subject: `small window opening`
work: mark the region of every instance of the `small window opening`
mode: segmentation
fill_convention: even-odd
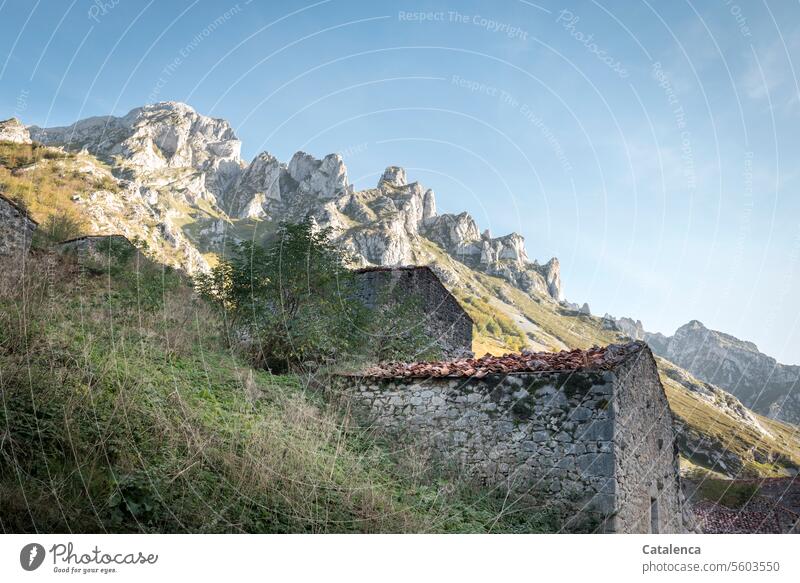
[[[651,497],[650,502],[650,533],[659,533],[659,513],[658,502],[657,498]]]

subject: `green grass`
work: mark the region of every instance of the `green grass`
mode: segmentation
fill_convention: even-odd
[[[357,426],[349,416],[306,387],[304,378],[273,375],[252,369],[229,350],[217,313],[196,298],[179,275],[148,263],[137,269],[88,270],[68,259],[42,255],[31,256],[23,280],[11,265],[0,268],[0,529],[4,532],[546,532],[559,529],[558,512],[529,500],[507,499],[492,491],[475,486],[409,450],[397,451]]]
[[[74,171],[73,166],[76,156],[36,144],[19,144],[7,142],[0,142],[0,190],[4,195],[25,207],[34,219],[43,224],[50,215],[68,215],[81,225],[85,222],[76,209],[71,199],[74,195],[87,194],[95,185],[95,179],[90,180],[80,173]],[[104,185],[103,180],[97,180],[98,184]]]
[[[754,497],[758,494],[759,489],[758,485],[750,482],[743,482],[705,477],[699,482],[695,496],[700,499],[710,501],[733,509],[737,509],[742,507]]]

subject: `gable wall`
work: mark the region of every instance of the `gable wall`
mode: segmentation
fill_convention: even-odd
[[[359,419],[393,437],[398,444],[415,444],[466,477],[481,484],[515,492],[544,495],[549,502],[570,509],[569,516],[577,521],[590,520],[601,530],[606,517],[614,512],[615,504],[612,412],[610,406],[614,381],[613,373],[517,373],[476,378],[384,379],[361,377],[338,377],[338,386],[350,400]]]
[[[28,252],[36,226],[34,222],[29,219],[12,204],[0,196],[0,256],[21,256]]]
[[[381,269],[356,272],[361,297],[367,305],[374,306],[388,298],[416,297],[426,317],[424,325],[427,333],[440,347],[445,358],[458,358],[472,355],[472,322],[458,302],[429,268],[417,269]]]

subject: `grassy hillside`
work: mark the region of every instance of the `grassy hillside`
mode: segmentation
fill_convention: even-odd
[[[510,352],[525,347],[540,350],[555,350],[603,345],[621,340],[620,333],[604,328],[601,319],[571,311],[543,296],[528,295],[502,280],[473,271],[430,242],[423,242],[416,259],[419,264],[437,264],[445,284],[456,295],[475,322],[473,350],[478,354]],[[723,452],[738,459],[733,465],[750,473],[773,475],[784,473],[784,468],[800,465],[800,438],[795,427],[755,416],[765,432],[728,414],[723,406],[691,390],[696,380],[678,382],[668,373],[677,367],[661,361],[662,379],[673,411],[694,445],[702,441],[702,448],[688,447],[682,453],[699,465],[714,466],[699,451]],[[68,153],[40,146],[0,143],[0,187],[6,195],[23,201],[40,224],[55,213],[74,213],[81,228],[90,231],[89,205],[75,205],[71,198],[101,189],[113,191],[116,185],[107,167],[89,155]],[[310,398],[298,379],[278,379],[244,369],[227,352],[219,339],[210,342],[208,334],[216,329],[207,314],[184,313],[184,319],[162,318],[163,303],[139,324],[140,305],[124,305],[124,311],[140,329],[134,346],[149,347],[156,354],[169,354],[164,346],[150,342],[179,342],[188,346],[179,357],[199,360],[212,371],[227,370],[226,376],[218,378],[221,387],[242,385],[242,378],[250,378],[269,395],[275,382],[282,387],[279,395],[297,395],[302,404]],[[84,345],[83,327],[96,326],[70,288],[47,288],[52,306],[64,306],[72,310],[60,315],[62,334],[47,340],[65,354]],[[183,367],[159,364],[158,371],[151,371],[152,361],[140,362],[122,333],[124,353],[115,350],[113,363],[124,362],[128,370],[148,372],[147,386],[158,387],[166,380],[178,386],[194,386],[186,371],[198,372],[194,365]],[[213,209],[203,207],[199,210],[188,207],[185,202],[165,199],[166,203],[182,210],[174,220],[196,241],[202,241],[206,219],[215,217]],[[137,301],[148,301],[139,283],[121,282],[119,273],[113,279],[92,279],[88,290],[67,279],[63,285],[78,285],[77,293],[91,292],[92,303],[112,291],[95,289],[99,284],[134,285]],[[257,221],[234,221],[230,228],[241,235],[265,234]],[[192,297],[185,288],[175,298],[156,285],[150,289],[156,300],[167,303]],[[100,347],[119,345],[105,336],[118,329],[113,327],[109,331],[101,327],[95,332]],[[200,321],[203,335],[196,331],[196,339],[186,338],[186,326]],[[46,378],[49,362],[32,361],[33,368]],[[169,248],[149,249],[162,261]],[[136,216],[128,221],[134,233],[142,224]],[[94,312],[115,318],[120,316],[108,308]],[[159,402],[160,409],[167,410],[175,404],[168,400]],[[271,409],[271,414],[281,416],[293,409]],[[4,367],[0,369],[0,382],[10,374]],[[137,331],[125,323],[120,331]],[[212,379],[212,373],[201,372],[202,379]],[[94,366],[109,367],[108,363],[92,361]],[[330,413],[315,408],[325,420]],[[372,484],[372,477],[364,475],[363,479]],[[211,406],[199,399],[199,407]],[[280,404],[268,399],[272,408]],[[373,467],[364,460],[364,469]],[[77,337],[69,339],[75,329]]]
[[[250,368],[229,352],[217,314],[199,300],[178,274],[150,264],[78,264],[72,259],[36,253],[23,277],[14,265],[0,266],[0,530],[7,532],[241,532],[540,532],[558,529],[557,513],[451,480],[447,469],[435,468],[414,451],[395,451],[351,423],[347,416],[304,388],[302,377],[273,375]]]

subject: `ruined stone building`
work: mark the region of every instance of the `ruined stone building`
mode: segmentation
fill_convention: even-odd
[[[60,242],[57,246],[60,253],[76,253],[82,255],[95,255],[99,257],[103,254],[116,249],[121,250],[126,248],[132,250],[136,249],[132,242],[126,236],[117,234],[118,235],[86,235]]]
[[[29,250],[34,232],[38,225],[28,214],[25,210],[13,201],[0,194],[0,256],[11,257],[23,257]]]
[[[424,266],[408,266],[404,267],[369,267],[355,271],[360,298],[367,306],[374,307],[381,303],[402,301],[410,299],[417,303],[425,318],[423,324],[426,333],[438,347],[445,358],[456,358],[472,356],[472,320],[456,299],[445,287],[430,267]]]
[[[124,235],[114,234],[116,235],[87,235],[60,242],[57,246],[58,252],[64,255],[74,255],[80,265],[90,269],[105,271],[111,265],[135,258],[138,262],[146,260],[136,246]]]
[[[693,522],[680,490],[678,460],[671,414],[651,351],[643,342],[579,351],[555,353],[524,353],[508,356],[408,365],[379,365],[359,375],[340,376],[333,385],[351,402],[361,421],[395,437],[398,443],[410,441],[451,464],[478,483],[520,493],[534,493],[567,508],[604,532],[639,533],[658,532],[662,533],[685,532]]]

